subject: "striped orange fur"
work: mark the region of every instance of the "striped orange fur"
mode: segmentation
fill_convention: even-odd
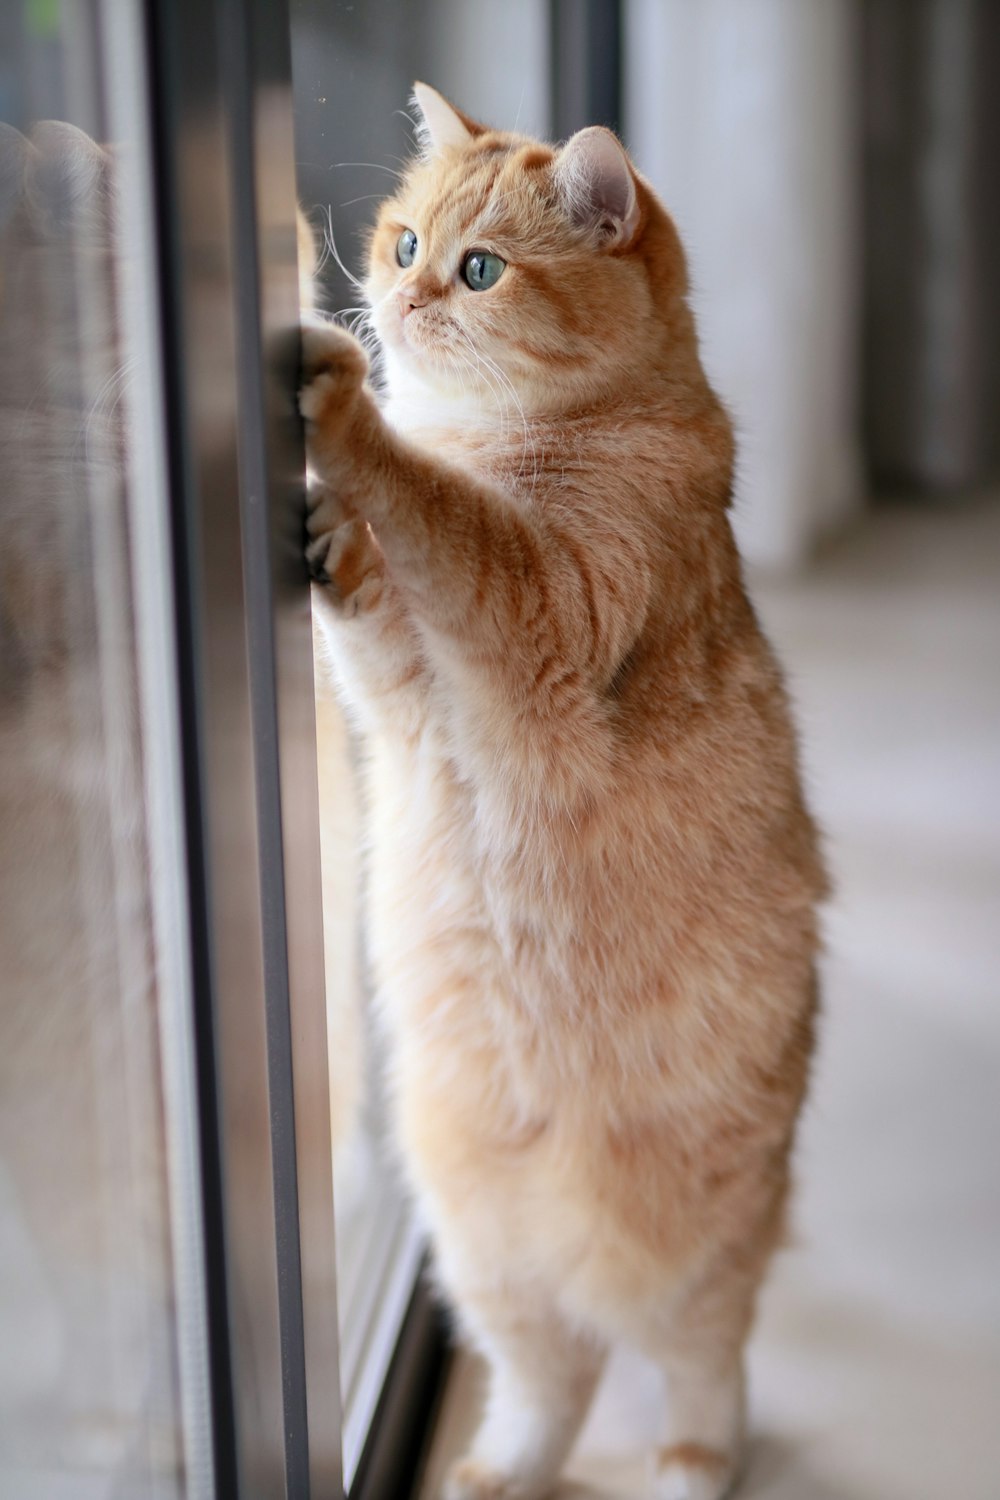
[[[793,1132],[807,1079],[816,999],[817,904],[825,888],[816,835],[800,790],[795,742],[780,672],[746,595],[728,518],[734,456],[730,422],[701,370],[681,246],[671,220],[609,132],[584,131],[561,149],[480,126],[419,85],[425,148],[377,217],[366,288],[384,367],[384,396],[372,394],[363,349],[344,331],[317,324],[306,330],[303,408],[316,476],[309,555],[318,576],[317,608],[334,674],[368,744],[369,945],[387,1041],[399,1151],[434,1241],[439,1278],[493,1372],[491,1399],[471,1456],[448,1481],[452,1500],[547,1495],[579,1427],[608,1344],[629,1339],[663,1367],[671,1389],[659,1494],[713,1500],[732,1482],[743,1425],[742,1354],[761,1277],[783,1233]],[[461,271],[469,251],[498,256],[507,266],[488,290],[472,291]],[[397,261],[403,231],[417,236],[412,266]]]

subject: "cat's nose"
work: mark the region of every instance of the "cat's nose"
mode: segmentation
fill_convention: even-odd
[[[427,295],[422,292],[414,285],[406,285],[397,291],[397,300],[403,319],[414,309],[426,305],[428,300]]]

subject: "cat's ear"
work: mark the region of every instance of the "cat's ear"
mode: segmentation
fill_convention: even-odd
[[[575,223],[594,232],[600,243],[610,247],[624,248],[631,242],[639,225],[640,211],[634,176],[623,148],[613,133],[602,126],[584,128],[569,139],[559,154],[554,171],[557,187]]]
[[[419,116],[417,130],[423,155],[428,158],[437,155],[446,148],[465,146],[476,136],[484,133],[485,128],[458,110],[433,88],[421,82],[415,82],[413,90],[412,102]]]

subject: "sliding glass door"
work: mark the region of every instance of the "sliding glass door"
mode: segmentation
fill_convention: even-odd
[[[294,401],[298,356],[294,170],[287,14],[279,3],[83,0],[2,9],[0,155],[0,1235],[0,1492],[7,1496],[340,1495],[341,1487],[330,1128],[309,598],[300,552],[304,463]]]

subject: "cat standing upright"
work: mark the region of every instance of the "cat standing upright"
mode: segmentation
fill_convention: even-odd
[[[439,1278],[492,1371],[489,1406],[471,1452],[447,1479],[448,1500],[530,1500],[550,1492],[582,1421],[609,1343],[627,1339],[663,1367],[671,1395],[653,1491],[672,1500],[717,1500],[735,1479],[744,1424],[743,1351],[761,1278],[783,1233],[793,1132],[807,1080],[816,1002],[817,903],[825,889],[816,836],[801,793],[793,731],[779,670],[746,595],[728,519],[734,457],[730,424],[699,363],[681,247],[672,222],[611,132],[588,128],[559,148],[481,126],[418,84],[424,148],[378,216],[365,288],[386,374],[382,403],[366,382],[368,358],[350,334],[327,325],[305,330],[302,405],[314,473],[309,546],[323,634],[342,692],[366,738],[369,853],[368,943],[389,1044],[394,1119],[405,1166],[433,1237]]]

